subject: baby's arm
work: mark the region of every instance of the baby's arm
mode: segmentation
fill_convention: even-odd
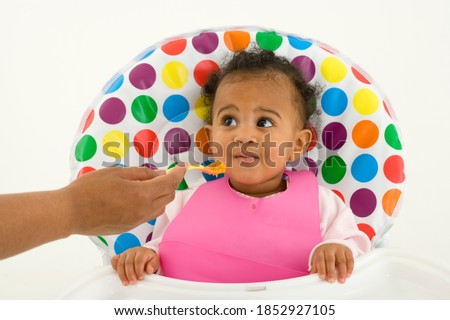
[[[114,256],[111,261],[113,269],[116,270],[120,279],[124,285],[135,284],[139,280],[144,280],[144,273],[151,274],[155,273],[159,266],[159,258],[155,251],[144,247],[135,247],[127,250],[121,254]]]
[[[338,281],[342,283],[350,276],[353,270],[354,263],[353,259],[370,250],[371,246],[369,238],[363,232],[358,229],[354,216],[350,208],[345,205],[331,190],[323,187],[319,187],[319,195],[321,222],[320,225],[323,241],[313,249],[310,258],[311,273],[318,273],[321,278],[333,282],[335,281],[337,272]]]

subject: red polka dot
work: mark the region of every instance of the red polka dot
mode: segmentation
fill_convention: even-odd
[[[219,70],[219,67],[217,63],[211,60],[203,60],[196,65],[194,69],[194,78],[197,84],[202,87],[207,80],[210,74]]]
[[[85,167],[84,167],[78,172],[77,177],[78,178],[85,174],[96,170],[92,167],[88,166]]]
[[[162,46],[161,49],[164,52],[169,55],[177,55],[181,53],[185,50],[187,42],[187,40],[185,39],[177,39],[179,40],[174,40]]]
[[[370,84],[371,83],[363,74],[361,70],[361,72],[356,69],[355,67],[351,67],[352,72],[355,77],[361,82],[366,84]]]
[[[371,241],[376,234],[374,230],[370,225],[362,223],[361,223],[357,225],[359,229],[360,230],[366,234],[369,238]]]
[[[88,116],[84,125],[82,132],[83,133],[87,130],[92,123],[94,118],[94,110],[91,110],[91,111]]]
[[[159,141],[156,134],[151,130],[145,129],[140,131],[135,135],[134,140],[134,146],[139,155],[145,158],[148,158],[152,156],[157,152],[159,145]]]
[[[390,157],[385,161],[384,166],[384,173],[387,179],[392,182],[395,183],[401,183],[403,182],[405,178],[404,171],[404,163],[402,157],[398,156],[399,155],[395,155]]]
[[[331,190],[342,200],[345,204],[345,199],[342,193],[337,190]]]

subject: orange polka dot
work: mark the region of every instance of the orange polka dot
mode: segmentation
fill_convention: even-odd
[[[401,191],[398,189],[391,189],[386,192],[383,197],[382,202],[382,206],[385,213],[390,216],[394,213],[395,209],[397,206],[398,201],[401,195]]]
[[[206,131],[204,128],[201,128],[197,133],[196,135],[195,142],[196,145],[203,154],[211,154]]]
[[[368,148],[374,145],[378,139],[379,135],[379,131],[376,124],[369,120],[363,120],[356,124],[352,132],[352,138],[356,146],[363,148]]]
[[[357,79],[361,82],[366,84],[370,84],[370,81],[368,80],[368,76],[366,76],[364,75],[362,70],[360,69],[361,71],[358,70],[357,67],[353,66],[352,68],[351,66],[351,70],[353,74],[356,78]]]
[[[359,229],[360,230],[366,234],[369,238],[371,241],[376,234],[373,228],[369,225],[364,223],[361,223],[357,225]]]
[[[248,32],[242,31],[228,31],[224,33],[224,40],[225,44],[230,51],[238,51],[246,49],[250,43],[250,35]]]

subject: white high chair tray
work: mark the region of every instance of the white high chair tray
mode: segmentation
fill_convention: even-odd
[[[133,286],[124,287],[111,267],[107,266],[95,269],[59,295],[58,299],[165,299],[169,300],[182,299],[352,299],[450,299],[450,269],[419,257],[396,250],[383,248],[374,250],[360,258],[356,262],[354,274],[343,285],[338,283],[331,284],[319,279],[316,275],[292,279],[277,281],[246,284],[221,284],[201,283],[172,279],[157,275],[147,276],[145,280]]]

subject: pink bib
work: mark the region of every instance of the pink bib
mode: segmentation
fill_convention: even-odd
[[[283,192],[264,198],[251,198],[239,194],[231,188],[227,177],[206,183],[198,188],[186,205],[168,227],[159,246],[162,273],[168,277],[194,281],[223,283],[254,282],[277,280],[308,275],[308,260],[311,251],[321,240],[318,194],[318,184],[315,176],[308,171],[290,172],[284,172],[289,178],[288,188]]]

